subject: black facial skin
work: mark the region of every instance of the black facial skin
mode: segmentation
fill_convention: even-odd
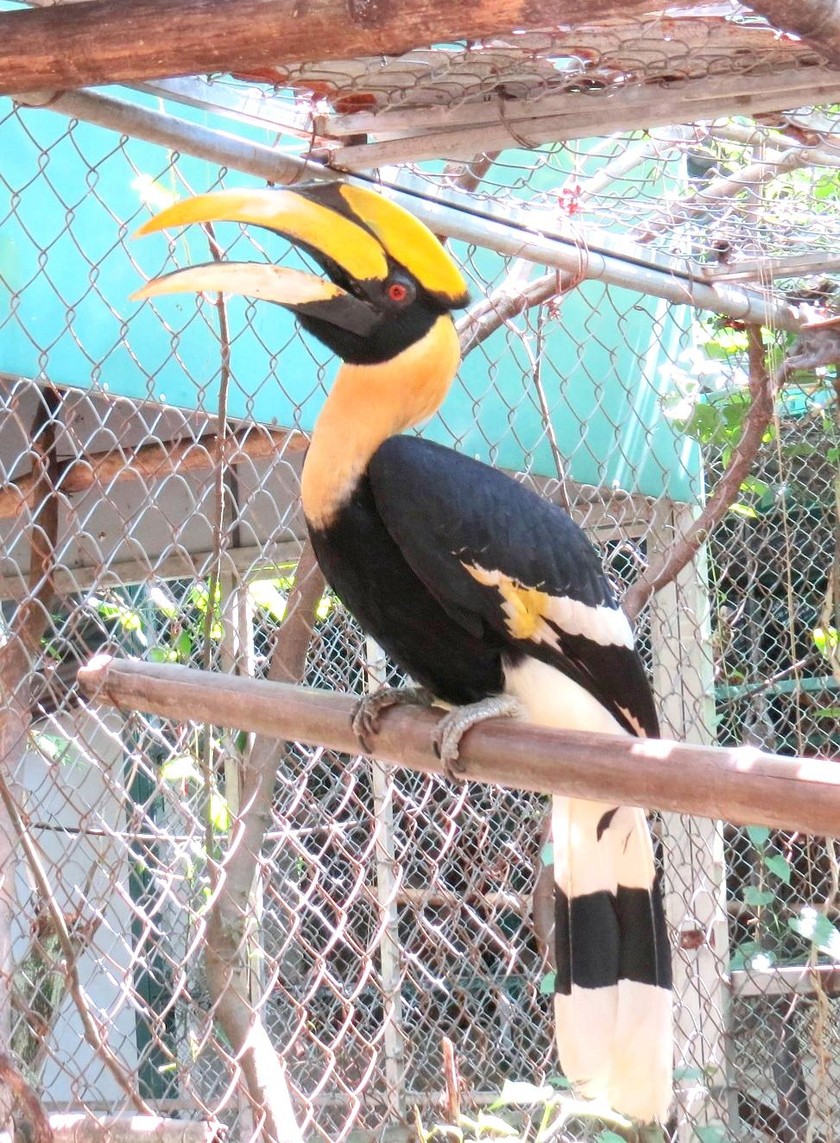
[[[330,315],[337,317],[336,309],[341,303],[341,299],[309,303],[304,307],[296,307],[294,311],[302,327],[329,348],[345,362],[359,365],[374,364],[389,360],[420,339],[429,331],[446,307],[418,286],[404,270],[396,269],[385,282],[353,283],[355,296],[367,302],[373,313],[378,315],[371,328],[358,332],[334,324]],[[332,279],[345,290],[351,285],[343,274]],[[404,297],[391,297],[404,291]]]

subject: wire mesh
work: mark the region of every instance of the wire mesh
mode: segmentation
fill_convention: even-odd
[[[296,494],[303,447],[334,367],[282,314],[233,300],[128,301],[145,276],[212,257],[294,259],[277,239],[232,231],[131,244],[130,230],[170,197],[238,183],[234,173],[50,113],[6,106],[0,124],[4,155],[0,275],[11,303],[2,315],[1,552],[4,720],[0,1012],[15,1061],[50,1110],[129,1111],[221,1120],[242,1141],[260,1129],[207,972],[208,929],[243,805],[249,759],[262,744],[206,725],[106,712],[81,700],[74,670],[98,650],[257,676],[267,674],[304,538]],[[830,108],[633,131],[614,107],[626,89],[673,90],[718,76],[765,78],[783,65],[807,76],[818,63],[808,46],[766,38],[766,53],[744,54],[744,24],[711,17],[681,24],[666,42],[649,27],[579,29],[575,44],[545,36],[279,73],[208,81],[200,97],[234,119],[243,138],[274,130],[291,152],[371,146],[387,143],[432,198],[469,192],[473,203],[567,226],[579,247],[578,274],[551,278],[540,304],[513,309],[470,349],[451,399],[426,432],[516,473],[568,507],[589,530],[616,582],[628,586],[689,521],[729,465],[747,416],[748,360],[744,330],[635,290],[588,280],[593,250],[607,239],[672,257],[700,279],[746,285],[830,324],[799,339],[769,330],[766,351],[782,384],[752,472],[696,562],[655,596],[639,627],[667,734],[801,755],[837,755],[837,389],[831,329],[838,211],[836,114]],[[404,773],[364,757],[279,743],[272,814],[235,944],[235,980],[282,1058],[305,1136],[340,1140],[428,1131],[450,1099],[440,1041],[453,1041],[466,1110],[490,1104],[511,1081],[558,1084],[545,977],[544,798]],[[677,969],[678,1051],[673,1139],[833,1139],[836,1127],[838,861],[834,842],[663,815],[656,820]],[[319,599],[304,681],[359,694],[396,675],[328,591]],[[526,297],[544,271],[477,242],[452,243],[477,299]],[[613,134],[548,143],[513,111],[585,91],[595,123],[614,102]],[[502,85],[509,104],[505,140],[468,160],[440,139],[456,125],[430,113],[475,114]],[[380,133],[355,144],[363,114],[381,113]],[[603,1126],[568,1121],[567,1134],[606,1137]]]

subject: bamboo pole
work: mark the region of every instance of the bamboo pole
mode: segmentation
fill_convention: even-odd
[[[553,730],[499,720],[477,726],[465,737],[458,769],[465,779],[493,782],[515,788],[558,793],[608,802],[660,808],[744,824],[760,824],[819,835],[840,833],[840,768],[835,761],[774,756],[749,747],[732,749]],[[119,708],[154,713],[180,721],[198,720],[357,754],[360,749],[349,723],[356,700],[351,696],[197,670],[177,665],[149,663],[100,655],[78,671],[81,689],[93,699]],[[422,772],[440,774],[444,768],[431,749],[431,735],[438,717],[433,711],[397,707],[385,714],[376,743],[376,757]]]

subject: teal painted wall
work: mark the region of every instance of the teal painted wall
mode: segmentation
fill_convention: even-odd
[[[0,371],[216,412],[219,376],[218,316],[213,303],[186,296],[135,304],[129,297],[145,277],[182,265],[210,260],[206,238],[198,227],[175,236],[123,241],[149,213],[145,200],[214,188],[220,172],[203,160],[179,159],[177,183],[163,149],[79,123],[70,131],[68,120],[47,110],[13,111],[10,100],[0,102]],[[566,472],[575,480],[682,500],[695,498],[700,461],[694,444],[673,432],[660,404],[669,387],[668,367],[685,343],[689,313],[643,296],[588,281],[561,301],[557,317],[546,323],[542,383]],[[557,474],[521,340],[504,327],[468,357],[440,415],[425,430],[429,435],[507,468]],[[284,426],[311,429],[334,366],[327,351],[298,335],[294,321],[278,307],[230,299],[233,378],[228,413]],[[499,280],[505,263],[489,251],[478,251],[469,262],[485,283]],[[255,258],[253,245],[232,228],[218,230],[232,260]],[[272,234],[257,237],[271,258],[294,264],[297,255]],[[533,190],[553,184],[558,174],[550,162],[534,173]],[[270,143],[264,132],[237,128],[237,133]],[[248,183],[246,176],[230,175],[226,184]],[[516,171],[516,152],[507,169]]]

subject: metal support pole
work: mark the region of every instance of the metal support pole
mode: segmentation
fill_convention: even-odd
[[[400,186],[376,181],[382,191],[411,211],[436,233],[509,255],[664,299],[675,304],[686,304],[749,323],[766,324],[787,331],[798,331],[802,321],[795,308],[764,294],[729,283],[710,284],[697,280],[676,260],[657,261],[655,253],[624,241],[615,253],[607,249],[608,235],[592,236],[583,252],[575,235],[558,235],[553,220],[524,211],[509,219],[480,210],[473,204],[450,203],[430,197],[426,184],[404,180]],[[334,180],[338,179],[369,186],[372,180],[345,174],[306,159],[179,119],[174,116],[85,90],[56,93],[27,93],[16,96],[17,101],[27,107],[42,107],[248,173],[271,182],[289,184],[305,179]]]

